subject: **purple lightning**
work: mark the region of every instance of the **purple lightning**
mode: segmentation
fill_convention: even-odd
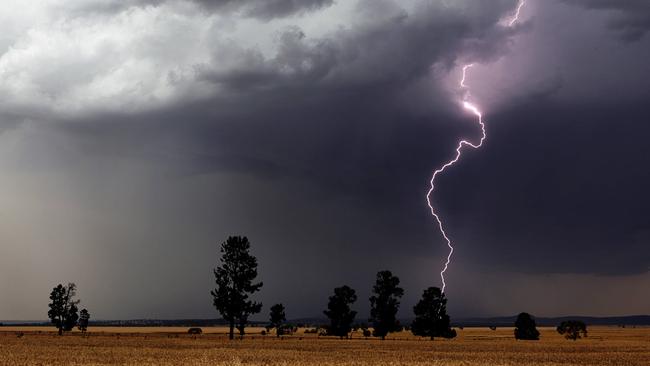
[[[481,129],[482,134],[480,140],[475,144],[463,138],[458,144],[455,157],[434,172],[430,181],[430,188],[426,196],[426,199],[432,215],[435,219],[438,225],[440,231],[447,244],[449,251],[444,267],[440,273],[442,283],[442,287],[441,291],[444,293],[446,286],[444,274],[447,270],[454,252],[454,248],[451,240],[444,229],[444,226],[440,217],[434,208],[431,200],[431,196],[434,190],[436,177],[450,167],[460,160],[462,152],[464,146],[468,146],[474,149],[480,148],[487,137],[485,125],[483,121],[482,114],[478,107],[467,101],[468,93],[465,93],[462,102],[462,106],[477,117],[477,121]],[[507,23],[507,27],[512,27],[519,19],[521,9],[525,4],[525,0],[520,0],[513,15]],[[462,71],[462,77],[459,84],[462,89],[469,89],[468,85],[466,84],[467,72],[475,64],[468,64],[463,66]]]

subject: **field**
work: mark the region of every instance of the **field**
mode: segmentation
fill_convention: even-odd
[[[59,337],[49,328],[26,327],[22,328],[1,327],[0,332],[0,365],[453,365],[644,365],[650,365],[650,328],[590,327],[588,338],[576,341],[565,340],[550,328],[540,328],[543,338],[539,341],[517,341],[512,338],[512,328],[501,328],[494,331],[486,328],[467,328],[459,330],[457,339],[431,341],[413,337],[408,333],[398,333],[387,340],[365,339],[359,335],[350,340],[342,340],[306,334],[300,329],[297,334],[280,339],[270,335],[262,336],[259,328],[252,328],[245,340],[227,341],[224,328],[206,328],[203,336],[192,336],[185,334],[186,328],[93,328],[87,337],[75,332]]]

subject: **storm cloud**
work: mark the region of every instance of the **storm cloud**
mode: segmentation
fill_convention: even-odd
[[[588,9],[609,11],[609,18],[608,27],[617,32],[622,39],[628,41],[637,41],[644,37],[646,33],[650,30],[650,6],[646,1],[642,0],[619,1],[613,0],[564,0],[568,3],[578,5]]]
[[[261,0],[249,0],[245,1],[237,0],[218,0],[214,1],[206,0],[194,0],[207,8],[217,11],[236,11],[245,16],[254,17],[268,20],[271,19],[322,8],[323,7],[330,6],[335,2],[332,0],[269,0],[265,1]]]
[[[447,290],[453,315],[503,315],[531,308],[541,315],[639,313],[648,308],[650,298],[640,290],[647,281],[650,262],[650,227],[647,220],[650,151],[643,138],[650,133],[644,109],[649,96],[647,9],[634,2],[528,1],[521,23],[512,28],[502,26],[516,5],[516,0],[470,1],[166,1],[30,3],[0,14],[0,184],[0,292],[11,294],[0,302],[0,318],[43,318],[46,292],[58,282],[77,281],[81,298],[102,318],[215,316],[209,297],[218,244],[231,234],[249,235],[266,285],[260,296],[263,303],[286,302],[291,316],[318,316],[331,288],[346,283],[356,288],[365,299],[375,272],[388,267],[399,275],[407,287],[404,315],[423,287],[440,284],[438,273],[447,251],[423,200],[432,170],[451,157],[459,137],[479,138],[475,121],[458,106],[460,65],[472,62],[472,96],[485,113],[489,139],[482,150],[468,152],[461,163],[442,177],[433,196],[458,247]],[[571,291],[593,287],[607,283],[589,304],[557,305]]]

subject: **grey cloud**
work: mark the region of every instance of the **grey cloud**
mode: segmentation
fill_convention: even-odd
[[[54,9],[64,15],[70,17],[75,17],[93,15],[111,15],[132,7],[150,6],[156,6],[165,2],[167,0],[90,0],[86,1],[80,2],[73,1],[60,3],[53,6]]]
[[[166,3],[193,3],[210,12],[215,11],[224,15],[236,13],[245,17],[257,18],[263,20],[269,20],[317,10],[333,4],[334,0],[125,0],[90,0],[77,3],[73,1],[55,5],[56,9],[73,16],[81,16],[93,14],[112,14],[132,7],[157,6]]]
[[[251,17],[266,20],[320,9],[332,5],[335,0],[190,0],[199,4],[208,9],[223,12],[238,12],[247,17]]]
[[[449,8],[420,1],[408,12],[396,2],[383,0],[381,8],[376,2],[360,1],[353,11],[351,24],[317,36],[308,35],[296,25],[275,31],[272,26],[265,30],[276,34],[275,43],[266,50],[224,34],[211,18],[189,12],[175,18],[167,16],[174,8],[158,8],[151,10],[160,17],[146,17],[149,12],[140,10],[121,16],[120,21],[113,19],[103,20],[95,31],[102,35],[101,39],[83,30],[96,24],[88,19],[76,24],[81,28],[61,27],[58,18],[51,19],[52,32],[38,31],[39,37],[27,37],[23,48],[14,48],[2,58],[7,65],[3,92],[7,94],[5,111],[32,112],[39,110],[38,117],[48,118],[48,113],[64,114],[72,118],[107,109],[130,110],[134,112],[198,98],[227,98],[231,105],[248,101],[236,93],[275,90],[287,87],[318,91],[366,88],[400,84],[406,88],[430,74],[430,66],[437,64],[450,68],[469,41],[484,43],[476,57],[486,59],[503,51],[502,43],[512,34],[496,23],[515,4],[514,0],[499,0],[486,7],[484,2]],[[52,62],[47,70],[38,67],[38,62],[45,62],[58,53],[57,62]],[[82,39],[78,44],[65,42],[65,38],[74,34]],[[45,52],[45,44],[60,44],[52,52]],[[480,18],[468,19],[465,12],[479,14]],[[135,37],[120,37],[119,31],[128,32]],[[175,56],[174,50],[184,53]],[[55,75],[68,75],[58,79]]]
[[[628,41],[639,41],[650,29],[650,3],[645,0],[563,0],[568,3],[581,6],[588,9],[607,10],[613,13],[609,22],[609,27],[620,35],[621,39]]]
[[[512,7],[515,1],[497,1],[489,8],[479,4],[471,6],[473,11],[482,14],[477,24],[471,24],[458,9],[422,5],[412,14],[408,14],[394,2],[388,1],[378,2],[362,1],[357,8],[359,23],[316,39],[307,37],[299,27],[289,27],[277,33],[277,54],[266,61],[259,51],[241,48],[233,42],[221,43],[212,61],[198,66],[199,78],[241,91],[247,88],[254,90],[291,86],[305,88],[324,88],[367,87],[375,85],[401,84],[405,86],[417,82],[430,73],[430,67],[437,64],[449,69],[453,66],[457,57],[467,48],[478,49],[469,56],[474,60],[490,60],[505,52],[507,45],[506,39],[514,32],[497,25],[497,21]],[[213,70],[215,65],[220,65],[224,54],[237,60],[235,70]]]
[[[298,27],[289,27],[278,35],[276,57],[267,61],[259,51],[248,49],[243,49],[233,42],[225,42],[221,44],[210,63],[197,65],[196,69],[198,79],[218,84],[228,90],[239,91],[257,91],[267,88],[278,88],[291,85],[305,85],[318,82],[325,78],[335,66],[337,54],[336,46],[328,39],[322,40],[312,44],[305,41],[305,35]],[[224,53],[228,55],[227,57],[237,59],[236,66],[229,70],[214,70],[214,65],[221,65],[221,58]]]

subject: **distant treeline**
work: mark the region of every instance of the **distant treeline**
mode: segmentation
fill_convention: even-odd
[[[563,321],[574,320],[578,320],[593,326],[650,326],[650,315],[636,315],[632,316],[600,317],[575,316],[555,317],[535,317],[538,326],[555,326]],[[454,326],[475,327],[502,326],[511,326],[515,320],[517,316],[508,316],[506,317],[468,318],[462,318],[458,319],[452,323]]]
[[[202,334],[201,326],[229,326],[229,339],[235,339],[235,329],[240,339],[244,337],[246,326],[264,326],[263,335],[274,332],[277,337],[295,334],[299,328],[312,327],[304,332],[315,333],[321,336],[335,336],[342,339],[351,337],[352,333],[361,331],[364,337],[377,337],[384,340],[389,334],[406,330],[419,337],[453,339],[457,334],[456,327],[461,330],[466,326],[487,326],[494,330],[499,326],[514,326],[515,339],[528,340],[538,340],[540,335],[536,325],[557,325],[557,331],[568,339],[575,340],[587,336],[587,325],[624,325],[650,324],[650,316],[638,316],[601,318],[589,317],[537,318],[524,312],[515,317],[480,318],[452,321],[446,311],[447,299],[444,292],[438,287],[431,286],[423,290],[421,298],[413,308],[413,318],[405,321],[397,317],[405,290],[400,287],[400,279],[389,270],[378,271],[367,302],[371,316],[367,319],[357,319],[357,297],[356,290],[346,285],[334,288],[322,313],[328,318],[314,322],[301,321],[287,322],[287,309],[282,302],[270,306],[269,321],[264,323],[249,320],[262,311],[264,305],[251,297],[265,285],[258,279],[258,260],[250,253],[251,245],[246,236],[231,236],[219,246],[220,258],[213,272],[216,286],[211,292],[213,305],[222,319],[201,319],[155,320],[141,319],[122,321],[97,320],[91,321],[88,309],[79,309],[80,300],[76,299],[76,287],[74,283],[60,284],[54,288],[50,294],[48,317],[61,335],[76,328],[85,333],[89,326],[139,326],[158,327],[167,326],[192,327],[189,331],[196,336]],[[41,325],[36,322],[29,325]]]
[[[193,326],[208,327],[224,326],[228,324],[225,320],[221,319],[133,319],[129,320],[93,320],[89,322],[89,326],[102,327],[189,327]],[[10,326],[14,327],[19,326],[50,326],[52,321],[9,321],[4,323],[0,322],[0,326]],[[259,322],[259,326],[263,326],[267,322]]]
[[[90,321],[90,326],[131,327],[208,327],[225,326],[229,323],[222,319],[132,319],[130,320],[102,320]],[[639,315],[637,316],[597,317],[576,316],[568,317],[536,317],[537,326],[555,326],[563,321],[570,320],[579,320],[591,326],[650,326],[650,315]],[[452,322],[452,326],[459,327],[485,327],[496,326],[501,327],[512,326],[517,315],[503,317],[467,318],[459,318]],[[303,318],[289,319],[288,322],[303,327],[317,327],[328,323],[327,318]],[[1,321],[0,326],[51,326],[51,321]],[[267,325],[268,321],[249,321],[250,326],[262,327]],[[401,324],[408,324],[412,323],[412,318],[399,318]]]

